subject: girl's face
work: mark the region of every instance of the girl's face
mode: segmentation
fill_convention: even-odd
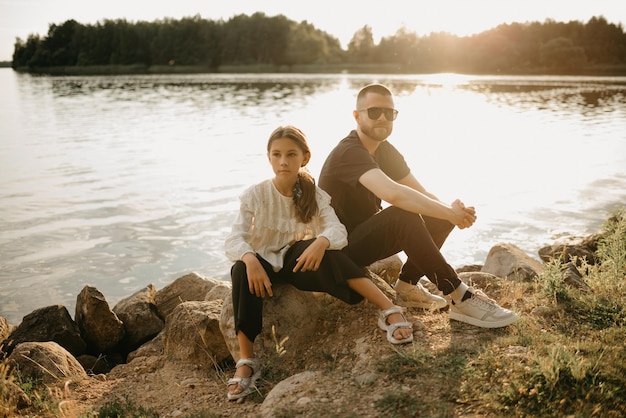
[[[280,138],[272,141],[268,154],[268,158],[277,179],[293,181],[295,184],[299,170],[308,163],[310,157],[309,152],[305,154],[299,146],[297,142],[289,138]]]

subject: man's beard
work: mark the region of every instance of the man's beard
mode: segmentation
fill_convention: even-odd
[[[392,124],[386,124],[384,125],[375,125],[371,127],[366,127],[362,126],[361,128],[362,132],[370,138],[376,141],[383,142],[389,137],[392,132]]]

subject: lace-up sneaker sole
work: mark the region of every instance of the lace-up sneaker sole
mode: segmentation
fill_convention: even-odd
[[[517,316],[512,312],[506,317],[495,320],[488,318],[481,319],[466,315],[456,311],[452,307],[450,310],[450,319],[465,323],[479,327],[486,328],[498,328],[505,327],[512,324],[516,322]]]
[[[479,296],[475,295],[458,304],[451,303],[450,312],[450,319],[470,324],[478,327],[487,328],[498,328],[507,326],[513,324],[517,319],[517,315],[513,312],[499,306],[494,302],[486,298],[481,299]]]

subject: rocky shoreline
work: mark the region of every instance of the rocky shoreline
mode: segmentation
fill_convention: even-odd
[[[85,286],[78,296],[73,320],[65,306],[57,305],[40,308],[25,316],[19,325],[11,325],[0,316],[0,336],[2,356],[24,376],[29,376],[51,386],[70,383],[78,395],[85,387],[110,386],[118,379],[149,380],[148,375],[170,369],[187,370],[186,378],[176,384],[187,391],[206,385],[220,389],[215,394],[205,395],[224,403],[224,408],[239,408],[239,412],[252,411],[259,416],[271,416],[290,402],[304,402],[301,396],[294,400],[293,386],[303,382],[319,380],[310,358],[302,355],[311,351],[312,336],[324,335],[327,340],[341,345],[342,327],[361,325],[365,336],[356,338],[356,350],[364,352],[376,351],[371,344],[380,345],[382,340],[368,342],[371,338],[367,336],[372,327],[367,323],[376,313],[371,305],[351,307],[335,300],[327,295],[300,291],[288,285],[276,285],[274,297],[265,301],[264,308],[263,332],[255,342],[255,349],[259,357],[279,363],[286,369],[285,376],[279,376],[257,410],[254,403],[225,403],[225,381],[230,375],[226,372],[239,357],[234,329],[230,283],[190,273],[159,290],[152,284],[119,302],[111,309],[104,295],[95,287]],[[584,291],[591,290],[583,280],[575,260],[583,258],[592,265],[600,234],[595,234],[570,244],[555,244],[539,250],[539,261],[510,244],[498,244],[492,248],[482,266],[469,266],[458,270],[461,280],[480,289],[495,289],[504,281],[528,281],[545,271],[545,263],[557,257],[562,262],[564,282]],[[395,282],[402,264],[396,256],[369,266],[374,283],[395,301],[396,296],[391,284]],[[197,405],[163,407],[167,416],[176,416],[211,403],[206,400]],[[20,400],[18,408],[26,410],[31,406],[27,396],[14,384],[15,398]],[[358,311],[364,315],[355,317],[354,323],[337,325],[341,318],[350,318]],[[372,378],[367,372],[354,377],[365,382]],[[93,405],[103,404],[101,399],[87,399],[84,403]],[[420,332],[419,320],[415,320],[416,332]],[[289,368],[301,372],[290,375]],[[207,369],[215,372],[207,378]]]

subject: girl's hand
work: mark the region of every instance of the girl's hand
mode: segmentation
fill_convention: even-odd
[[[251,294],[254,294],[258,297],[264,298],[267,295],[271,297],[273,296],[271,281],[255,254],[251,253],[246,253],[242,259],[246,265],[247,276],[249,285],[249,290]]]
[[[310,271],[317,271],[320,265],[326,250],[330,245],[329,241],[326,237],[320,236],[307,247],[299,257],[295,266],[292,272],[296,272],[299,270],[303,272]]]

